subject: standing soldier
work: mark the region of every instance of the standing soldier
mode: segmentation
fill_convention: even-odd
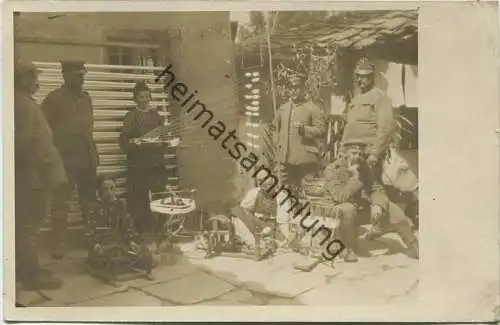
[[[96,146],[93,139],[93,108],[91,98],[87,92],[83,91],[84,77],[86,70],[82,61],[67,61],[61,62],[64,84],[59,88],[51,92],[42,103],[42,108],[54,134],[54,142],[63,160],[68,178],[68,185],[55,193],[52,204],[52,226],[53,230],[52,257],[60,260],[63,256],[67,221],[67,215],[73,190],[76,184],[78,191],[78,195],[84,218],[88,215],[88,205],[96,201],[96,170],[98,163],[98,156]]]
[[[307,99],[305,85],[305,76],[299,75],[292,75],[290,82],[290,100],[281,106],[277,114],[275,123],[277,136],[276,142],[277,148],[277,164],[279,178],[281,185],[289,190],[295,198],[299,198],[299,193],[304,177],[318,173],[321,167],[321,159],[320,146],[326,134],[327,128],[326,118],[322,110],[311,101]],[[290,219],[290,213],[283,211],[289,209],[281,206],[283,198],[278,194],[280,204],[277,218],[282,232],[290,241],[290,246],[296,246],[300,236],[292,235],[289,223]]]
[[[277,157],[280,179],[282,185],[287,185],[297,195],[296,191],[300,188],[302,180],[305,176],[319,172],[321,159],[321,155],[319,147],[327,130],[327,126],[325,116],[322,110],[311,101],[307,100],[305,88],[305,80],[304,76],[292,76],[290,93],[291,91],[290,101],[282,105],[276,116],[277,148]]]
[[[38,87],[38,72],[33,64],[18,62],[15,67],[15,99],[14,103],[15,143],[15,204],[16,278],[29,289],[54,289],[61,286],[61,282],[53,277],[49,272],[40,270],[38,259],[38,247],[37,243],[38,231],[46,211],[47,194],[50,190],[67,184],[63,163],[53,143],[52,133],[40,108],[32,98]]]
[[[360,145],[363,152],[363,159],[360,169],[365,175],[363,179],[372,202],[371,215],[374,233],[381,233],[379,228],[382,216],[388,216],[389,202],[382,183],[382,167],[396,128],[396,119],[390,98],[382,91],[375,87],[375,70],[373,64],[363,57],[358,63],[355,69],[355,79],[359,92],[352,100],[345,113],[346,124],[342,141],[343,145]]]

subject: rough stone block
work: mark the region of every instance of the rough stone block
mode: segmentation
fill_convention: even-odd
[[[180,278],[191,275],[200,271],[197,267],[188,263],[182,262],[176,265],[168,266],[159,266],[153,269],[153,273],[154,279],[150,280],[142,278],[140,278],[125,282],[129,286],[135,288],[140,288],[164,282],[166,282]]]
[[[309,305],[323,306],[342,305],[378,305],[387,303],[381,295],[374,293],[367,288],[349,283],[345,281],[335,281],[326,286],[320,287],[303,294],[298,299],[302,304]]]
[[[75,306],[85,306],[89,307],[91,306],[96,307],[103,306],[110,307],[133,306],[163,306],[162,301],[153,297],[149,296],[142,292],[134,290],[130,290],[130,291],[122,293],[117,293],[94,299],[89,300],[72,305]]]
[[[227,305],[263,305],[265,301],[257,295],[255,295],[248,291],[244,290],[235,290],[224,295],[218,298],[217,300],[222,302],[226,302]]]
[[[67,307],[68,305],[63,304],[55,302],[55,301],[50,300],[39,303],[36,304],[32,306],[34,307]]]
[[[266,305],[302,305],[298,299],[294,299],[278,298],[270,298],[266,303]]]
[[[54,302],[62,304],[72,304],[86,300],[104,296],[119,291],[120,289],[105,283],[88,275],[77,275],[69,277],[63,279],[63,285],[60,289],[54,290],[42,290],[43,294],[53,300]]]
[[[31,306],[39,304],[47,301],[45,298],[36,291],[32,291],[18,290],[15,296],[16,302],[24,306]]]
[[[385,299],[390,299],[408,294],[410,290],[418,280],[419,275],[418,270],[409,268],[399,268],[383,272],[372,277],[368,277],[358,282],[358,286],[369,289],[370,291],[379,295]]]
[[[235,285],[242,286],[256,292],[290,298],[326,282],[324,268],[320,267],[321,272],[313,271],[308,273],[295,270],[293,266],[295,262],[307,260],[307,258],[298,254],[292,253],[290,254],[277,255],[268,260],[257,262],[256,261],[242,258],[238,259],[221,256],[210,260],[198,260],[192,262],[205,267],[207,271],[215,276]],[[328,275],[335,271],[326,267]]]
[[[205,273],[197,273],[179,279],[146,287],[141,290],[167,301],[179,304],[186,305],[194,304],[216,298],[234,289],[234,287],[230,284]]]

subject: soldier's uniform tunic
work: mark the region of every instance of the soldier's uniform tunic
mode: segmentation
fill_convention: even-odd
[[[372,203],[381,206],[384,210],[388,210],[388,201],[382,186],[381,178],[382,172],[382,164],[392,139],[396,125],[393,107],[390,98],[377,88],[375,87],[365,93],[356,95],[349,105],[345,116],[346,124],[344,131],[342,142],[345,145],[362,145],[364,148],[365,159],[370,155],[375,155],[378,159],[377,164],[371,168],[362,170],[370,171],[370,177],[366,177],[367,184],[365,184],[371,193]]]
[[[52,188],[67,183],[63,163],[53,143],[52,133],[40,108],[32,98],[30,94],[22,90],[16,90],[14,103],[15,145],[15,208],[16,252],[16,263],[19,279],[37,284],[37,279],[40,274],[38,259],[38,249],[37,240],[39,228],[45,214],[47,195]]]
[[[295,104],[290,101],[281,106],[276,118],[277,134],[277,158],[281,183],[287,185],[294,189],[300,187],[301,181],[304,176],[318,171],[320,160],[319,144],[326,132],[327,126],[324,115],[320,108],[311,102],[307,102],[300,104]],[[295,126],[296,122],[303,125],[303,130]]]
[[[51,92],[42,103],[42,108],[54,134],[54,142],[63,160],[68,178],[68,185],[55,193],[52,204],[52,226],[55,234],[54,241],[61,241],[67,225],[67,214],[73,188],[77,185],[79,200],[85,218],[87,214],[88,206],[96,202],[96,170],[98,163],[98,153],[93,137],[93,107],[90,95],[86,91],[77,92],[64,85]]]

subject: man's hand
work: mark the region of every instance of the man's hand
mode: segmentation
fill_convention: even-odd
[[[378,157],[372,154],[367,158],[367,161],[368,165],[372,167],[376,165],[378,162]]]
[[[352,164],[351,166],[350,164],[348,168],[349,170],[352,174],[355,177],[359,179],[360,175],[359,166],[358,164]]]
[[[133,138],[135,139],[131,139],[130,138],[129,143],[135,146],[140,146],[142,143],[139,138]]]
[[[305,132],[305,127],[304,129],[305,124],[304,123],[300,123],[298,122],[293,124],[295,125],[293,126],[296,126],[298,130],[298,132],[300,136],[304,136]]]

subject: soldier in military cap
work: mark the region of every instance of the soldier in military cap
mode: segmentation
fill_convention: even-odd
[[[61,64],[64,83],[61,87],[52,91],[42,103],[42,108],[54,134],[54,142],[63,160],[68,178],[68,186],[55,193],[52,204],[52,226],[53,230],[52,257],[59,259],[63,257],[67,219],[67,214],[72,193],[76,184],[78,191],[78,195],[84,218],[87,216],[88,206],[96,201],[96,170],[98,163],[98,155],[95,143],[93,139],[93,107],[90,95],[83,90],[84,78],[87,71],[82,61],[63,61]]]
[[[375,69],[373,64],[364,57],[358,63],[355,69],[355,81],[358,88],[359,92],[352,100],[348,106],[345,116],[346,124],[343,135],[342,141],[343,145],[356,144],[362,146],[363,156],[363,163],[367,164],[370,176],[365,184],[369,189],[373,205],[372,209],[373,223],[377,224],[378,220],[388,211],[388,200],[381,182],[382,168],[382,163],[386,155],[393,137],[394,131],[396,127],[396,122],[391,100],[386,94],[379,89],[375,87]]]
[[[319,171],[321,164],[320,144],[327,130],[327,123],[324,113],[320,108],[307,98],[305,75],[295,74],[289,78],[289,100],[280,107],[275,119],[276,135],[276,160],[280,184],[291,192],[294,197],[298,198],[301,185],[305,176],[314,174]],[[299,238],[292,234],[289,224],[285,222],[291,218],[288,212],[278,211],[278,218],[281,230],[290,242],[290,246],[297,246]]]
[[[387,155],[396,127],[396,119],[390,98],[382,91],[375,87],[375,67],[367,58],[362,58],[358,63],[355,69],[355,81],[360,92],[351,100],[345,115],[346,124],[342,141],[344,147],[355,145],[361,148],[361,158],[360,163],[363,179],[364,187],[369,196],[371,204],[371,209],[370,213],[373,227],[367,235],[367,239],[374,239],[388,231],[397,231],[410,249],[409,255],[418,256],[418,243],[409,227],[406,217],[398,211],[396,206],[389,201],[382,182],[382,170],[383,162]]]
[[[32,63],[16,62],[14,78],[15,90],[14,112],[15,134],[15,208],[16,250],[16,279],[22,282],[29,289],[53,289],[61,286],[61,281],[57,280],[46,270],[41,270],[38,260],[38,231],[45,214],[48,194],[55,188],[66,185],[67,181],[63,163],[53,143],[52,133],[39,105],[31,98],[38,88],[38,71]]]
[[[305,75],[295,74],[290,77],[290,97],[289,101],[281,106],[276,116],[277,148],[277,158],[279,166],[279,174],[282,185],[286,185],[295,191],[300,187],[302,179],[309,174],[313,174],[319,171],[321,158],[319,146],[327,130],[327,125],[325,116],[322,110],[306,97]]]
[[[327,166],[323,172],[326,182],[325,191],[326,189],[325,201],[336,206],[333,210],[329,211],[330,217],[338,217],[340,222],[339,227],[340,237],[346,248],[345,262],[356,262],[360,252],[358,244],[358,214],[359,208],[368,208],[374,204],[366,194],[366,177],[369,177],[369,172],[366,172],[367,165],[363,164],[364,146],[359,144],[346,144],[344,153],[338,158]],[[395,231],[401,238],[403,242],[407,247],[407,255],[412,258],[418,258],[418,242],[412,231],[411,226],[403,211],[394,203],[388,201],[387,210],[387,221],[381,224],[383,232]],[[372,210],[371,213],[378,213]]]

